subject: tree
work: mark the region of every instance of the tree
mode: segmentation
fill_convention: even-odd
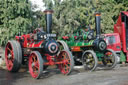
[[[0,45],[4,45],[7,41],[14,38],[16,34],[17,35],[20,33],[18,32],[22,32],[20,34],[26,33],[31,30],[31,28],[33,24],[32,19],[33,19],[32,16],[31,6],[30,2],[27,1],[29,0],[0,0]]]
[[[53,17],[53,23],[52,28],[54,33],[55,31],[57,34],[62,36],[63,35],[66,33],[69,33],[73,31],[71,30],[73,30],[81,24],[77,21],[78,13],[79,15],[78,11],[77,11],[72,7],[74,7],[71,0],[63,0],[65,1],[57,0],[44,0],[46,7],[46,8],[50,9],[49,8],[54,10]],[[51,6],[53,7],[48,7]],[[51,4],[52,2],[52,6]]]
[[[55,11],[53,15],[53,28],[56,33],[57,31],[59,35],[62,36],[66,34],[67,33],[72,33],[71,31],[80,28],[78,27],[83,28],[83,26],[88,25],[90,25],[93,30],[95,27],[95,18],[94,13],[97,11],[101,12],[101,28],[103,33],[112,33],[113,31],[113,27],[116,22],[117,19],[120,12],[128,10],[128,6],[127,8],[126,4],[128,1],[124,0],[122,0],[122,2],[119,1],[121,0],[62,0],[43,0],[45,4],[46,8],[50,9],[49,8],[54,10]]]

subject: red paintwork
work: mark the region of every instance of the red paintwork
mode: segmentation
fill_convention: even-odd
[[[60,61],[56,62],[53,61],[53,59],[57,59],[59,57],[57,56],[50,56],[49,54],[45,54],[46,57],[47,55],[47,60],[49,61],[43,64],[45,65],[49,65],[62,64],[68,62],[67,60]],[[64,50],[64,52],[65,52],[65,51]]]
[[[25,40],[21,43],[23,48],[29,48],[40,47],[40,45],[45,41],[43,40],[37,43],[35,43],[33,37],[34,37],[34,33],[35,35],[36,33],[42,31],[40,30],[42,29],[38,28],[34,30],[33,33],[28,34],[24,34],[20,36],[16,36],[15,39],[18,41],[23,40]]]
[[[128,50],[126,48],[126,35],[125,24],[122,20],[121,15],[122,12],[125,16],[128,16],[128,12],[123,12],[125,11],[121,12],[117,21],[117,22],[114,26],[114,33],[118,33],[119,34],[122,45],[122,50],[125,54],[126,52],[127,59],[127,63],[128,61]]]
[[[44,40],[41,41],[37,43],[34,42],[33,37],[34,34],[25,34],[27,35],[17,36],[15,37],[18,42],[21,38],[22,39],[25,41],[22,43],[22,47],[24,48],[27,48],[40,47],[40,46],[43,42]]]
[[[78,39],[78,37],[76,36],[74,36],[74,39]]]
[[[115,51],[116,52],[120,52],[121,50],[121,46],[120,37],[118,33],[110,33],[108,34],[102,34],[105,36],[104,40],[106,41],[107,45],[107,49],[111,49]],[[111,44],[108,38],[108,37],[112,37],[111,36],[115,37],[115,39],[114,43]],[[118,49],[117,47],[118,45]]]
[[[80,46],[72,46],[71,49],[71,51],[76,52],[81,51],[80,47],[81,48]]]
[[[117,24],[114,25],[114,33],[119,33],[122,44],[122,48],[123,52],[128,52],[128,50],[126,50],[126,42],[125,35],[126,35],[125,31],[126,33],[125,26],[124,22],[122,22],[121,17],[121,12],[120,15],[117,21]],[[124,14],[128,16],[128,12],[123,12]]]
[[[64,36],[62,37],[64,40],[68,40],[70,38],[68,36]]]
[[[47,55],[47,60],[50,61],[43,64],[46,65],[55,65],[55,61],[54,63],[53,58],[56,58],[56,56],[50,56],[49,54],[45,54],[46,57]]]
[[[38,43],[36,45],[35,42],[33,42],[27,46],[31,48],[36,47],[41,47],[41,45],[44,41],[43,40]]]
[[[32,34],[25,34],[27,35],[23,34],[22,36],[17,36],[15,37],[17,41],[20,41],[20,39],[25,41],[21,43],[24,48],[28,47],[28,44],[31,43],[31,39],[30,35]]]

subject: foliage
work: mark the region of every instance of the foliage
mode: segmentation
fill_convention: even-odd
[[[22,34],[28,32],[32,26],[32,19],[31,6],[29,2],[27,1],[29,0],[0,0],[0,45],[4,45],[7,41],[14,38],[16,34],[17,36],[19,33],[20,31],[21,33]]]
[[[42,27],[47,28],[45,27],[46,25],[45,18],[45,14],[41,11],[36,11],[34,12],[33,13],[34,19],[33,23],[34,21],[34,27]],[[42,29],[45,31],[47,29]]]
[[[103,33],[112,33],[113,31],[113,26],[117,19],[120,12],[128,10],[128,5],[125,3],[128,3],[128,1],[124,0],[120,1],[122,0],[62,0],[43,0],[43,1],[48,9],[52,9],[54,10],[53,19],[53,27],[54,31],[58,33],[61,36],[65,35],[67,33],[72,33],[72,30],[76,29],[80,27],[80,28],[84,28],[86,24],[87,25],[90,25],[93,30],[95,27],[95,18],[94,13],[97,11],[101,12],[101,28]]]

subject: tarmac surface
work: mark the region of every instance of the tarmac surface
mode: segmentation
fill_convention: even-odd
[[[2,69],[0,69],[0,85],[128,85],[128,66],[124,67],[120,67],[120,65],[118,65],[112,70],[105,70],[97,68],[97,70],[93,72],[88,72],[84,71],[84,70],[81,66],[78,70],[78,68],[75,68],[75,69],[70,75],[66,76],[60,73],[61,72],[57,69],[49,68],[42,74],[41,78],[37,80],[38,79],[33,79],[30,75],[27,69],[26,71],[26,68],[23,68],[19,71],[21,72],[15,73],[11,73],[6,70]]]

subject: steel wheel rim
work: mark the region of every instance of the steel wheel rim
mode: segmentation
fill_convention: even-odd
[[[112,52],[108,51],[105,53],[104,59],[105,65],[109,67],[113,66],[114,62],[115,61],[113,56],[114,56]]]
[[[40,72],[39,69],[39,62],[38,58],[36,54],[32,53],[29,58],[29,68],[30,74],[31,74],[33,78],[37,78]]]
[[[59,68],[62,73],[64,74],[68,74],[70,72],[70,68],[71,64],[70,61],[71,61],[69,56],[67,52],[66,51],[62,51],[59,56],[58,59],[60,61],[65,62],[61,64],[59,64]]]
[[[7,68],[10,72],[12,70],[14,63],[13,65],[14,61],[14,55],[13,48],[11,44],[12,43],[8,43],[6,46],[5,53],[5,59]]]
[[[83,63],[86,69],[87,70],[91,70],[95,65],[95,60],[92,54],[88,52],[84,55],[83,59],[84,63]]]

